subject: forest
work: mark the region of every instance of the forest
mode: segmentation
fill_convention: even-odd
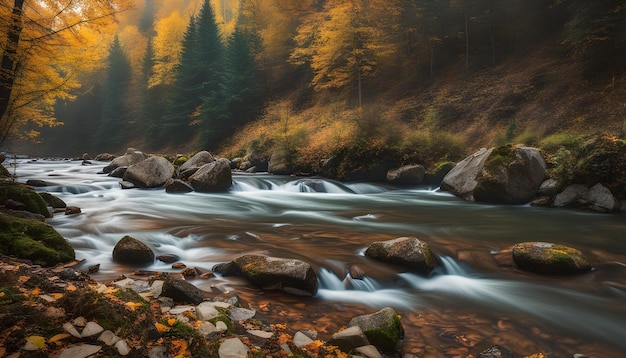
[[[104,152],[119,153],[131,146],[156,153],[184,153],[205,149],[224,156],[282,156],[304,173],[321,160],[337,153],[349,153],[355,161],[392,156],[400,162],[435,163],[442,160],[456,160],[482,146],[505,144],[549,145],[578,135],[603,132],[622,137],[626,136],[626,0],[302,0],[90,0],[86,1],[0,0],[0,48],[3,52],[0,76],[0,150],[38,155],[65,156]]]

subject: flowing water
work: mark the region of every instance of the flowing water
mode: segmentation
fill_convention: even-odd
[[[322,340],[327,338],[355,317],[390,305],[401,314],[406,333],[401,351],[424,357],[447,357],[475,355],[494,344],[499,344],[519,356],[542,352],[552,357],[569,357],[577,353],[593,357],[626,357],[626,214],[611,215],[524,206],[505,206],[468,203],[431,188],[398,188],[366,183],[346,184],[323,179],[282,177],[267,175],[234,175],[232,188],[229,192],[213,194],[193,193],[168,195],[163,189],[143,190],[121,190],[118,179],[99,174],[105,163],[82,165],[80,161],[22,160],[17,163],[18,180],[43,179],[52,185],[36,190],[52,192],[70,205],[81,207],[83,213],[73,216],[58,214],[48,221],[74,246],[78,259],[86,259],[85,265],[102,264],[94,279],[105,281],[135,269],[112,262],[111,255],[115,243],[125,235],[136,237],[151,246],[157,255],[169,254],[178,256],[187,266],[208,272],[215,264],[225,262],[245,253],[261,253],[279,257],[298,258],[310,263],[318,274],[321,289],[314,298],[301,298],[278,292],[262,292],[240,279],[219,277],[192,282],[201,288],[218,292],[236,290],[245,306],[255,309],[273,322],[286,324],[293,329],[314,329]],[[517,270],[495,253],[521,241],[546,241],[572,246],[582,250],[595,267],[585,275],[559,277],[541,276]],[[429,278],[367,258],[362,254],[370,242],[401,237],[416,236],[429,243],[439,258],[440,266]],[[168,263],[156,262],[144,270],[176,272]],[[349,266],[356,266],[367,274],[362,281],[349,276]]]

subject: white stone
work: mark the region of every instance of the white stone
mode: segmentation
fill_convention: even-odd
[[[219,316],[221,314],[220,313],[214,306],[210,304],[210,302],[205,301],[196,306],[196,316],[198,320],[203,321],[207,321]]]
[[[47,303],[51,303],[57,300],[51,296],[44,294],[41,295],[39,295],[39,298],[47,302]]]
[[[119,340],[116,344],[115,342],[115,347],[120,355],[125,356],[129,354],[130,353],[130,349],[125,340]]]
[[[217,321],[215,325],[218,332],[223,332],[228,330],[227,324],[222,321]]]
[[[130,288],[134,282],[134,280],[129,278],[127,278],[122,280],[113,282],[115,285],[121,288]]]
[[[84,344],[86,345],[78,345],[72,346],[66,349],[60,354],[59,358],[86,358],[90,356],[95,354],[101,350],[102,346],[92,345]]]
[[[256,312],[255,310],[246,309],[246,308],[235,307],[231,309],[230,310],[230,315],[229,313],[230,318],[234,321],[244,321],[249,319],[255,316]]]
[[[74,326],[82,327],[85,327],[87,323],[87,322],[86,318],[80,316],[71,321]]]
[[[187,311],[192,311],[192,313],[195,309],[195,306],[187,305],[182,305],[180,306],[176,306],[171,308],[169,312],[170,314],[175,315],[181,314]]]
[[[79,333],[72,323],[68,322],[67,322],[63,324],[62,328],[68,333],[77,338],[82,338],[81,334]]]
[[[267,339],[271,338],[274,335],[272,334],[274,333],[265,331],[259,330],[248,330],[247,332],[252,335],[262,338]]]
[[[104,342],[107,346],[111,346],[118,342],[120,339],[119,337],[115,335],[112,331],[108,330],[105,330],[98,338],[98,340]]]
[[[197,329],[200,334],[204,336],[207,336],[215,332],[217,332],[217,330],[216,326],[209,322],[202,322],[198,328]]]
[[[89,337],[94,336],[103,332],[104,331],[103,327],[96,323],[97,322],[89,321],[83,330],[81,334],[81,337]]]
[[[247,346],[241,342],[240,338],[231,338],[225,340],[220,346],[218,352],[220,358],[236,358],[247,357],[248,350],[249,350]]]
[[[359,353],[361,357],[368,358],[382,358],[382,356],[375,346],[371,345],[366,345],[368,346],[364,346],[356,348],[355,351]]]
[[[150,288],[150,290],[153,294],[153,297],[157,298],[161,295],[164,282],[163,280],[155,280],[152,284]]]
[[[299,332],[296,332],[293,338],[293,343],[299,348],[300,348],[313,342],[313,340],[302,332],[298,331]]]

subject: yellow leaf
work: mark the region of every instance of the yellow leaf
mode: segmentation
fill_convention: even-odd
[[[77,290],[76,286],[72,285],[74,284],[69,284],[66,288],[67,291],[72,292]]]
[[[62,298],[63,296],[63,294],[61,293],[51,293],[50,296],[52,297],[56,300],[58,300]]]
[[[118,292],[119,289],[117,288],[111,287],[109,288],[104,291],[103,290],[103,294],[113,294],[117,292]]]
[[[168,319],[167,323],[171,326],[172,326],[176,323],[177,319],[175,318],[172,318]]]
[[[23,282],[25,282],[29,280],[30,278],[30,276],[19,276],[18,281]]]
[[[173,354],[177,357],[184,357],[188,355],[187,352],[188,347],[187,342],[186,340],[178,339],[179,340],[175,340],[171,341],[172,345],[171,351],[175,353]]]
[[[40,288],[37,287],[35,288],[31,291],[31,293],[34,297],[35,296],[39,295],[41,291]]]
[[[0,297],[4,297],[5,296],[5,292],[0,292]]]
[[[163,324],[159,323],[155,323],[155,325],[157,329],[160,333],[164,333],[169,331],[170,329],[170,328]]]
[[[126,302],[125,305],[130,311],[135,311],[135,309],[142,306],[142,304],[141,303],[131,302]]]
[[[45,338],[41,336],[30,336],[26,338],[26,341],[32,344],[38,348],[40,349],[44,347],[45,345]]]
[[[62,333],[54,336],[49,339],[48,342],[54,343],[55,342],[60,341],[71,336],[70,334],[66,333]]]

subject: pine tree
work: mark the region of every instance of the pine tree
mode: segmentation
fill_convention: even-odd
[[[130,62],[120,45],[119,38],[116,36],[109,50],[109,54],[107,60],[107,76],[105,84],[105,95],[99,128],[96,140],[99,149],[107,149],[111,148],[115,149],[125,142],[125,124],[128,120],[128,112],[127,97],[132,74]]]

